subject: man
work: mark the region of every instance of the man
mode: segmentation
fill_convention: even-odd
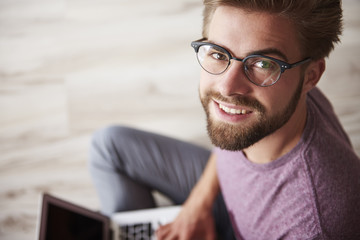
[[[196,146],[153,134],[122,127],[111,127],[96,133],[93,140],[90,167],[98,190],[104,213],[155,206],[150,190],[155,189],[170,197],[177,204],[183,203],[183,209],[174,222],[160,228],[157,233],[158,239],[232,239],[233,235],[238,239],[360,239],[360,162],[354,151],[329,102],[315,86],[325,70],[325,59],[339,40],[341,30],[341,2],[336,0],[273,1],[267,0],[205,0],[203,39],[192,43],[202,68],[200,83],[200,98],[207,115],[209,135],[215,147],[212,153]]]

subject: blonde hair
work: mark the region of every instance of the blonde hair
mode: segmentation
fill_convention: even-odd
[[[203,37],[208,39],[208,29],[213,15],[217,7],[222,6],[231,6],[241,8],[250,11],[255,11],[271,13],[286,17],[291,21],[297,29],[298,37],[304,57],[310,57],[314,60],[327,57],[334,48],[334,45],[340,41],[339,37],[342,32],[342,11],[341,0],[204,0],[203,25]]]

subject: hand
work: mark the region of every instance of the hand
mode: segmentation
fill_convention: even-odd
[[[172,223],[162,226],[157,230],[156,235],[159,240],[213,240],[216,238],[214,218],[212,214],[212,207],[216,197],[220,189],[216,171],[216,155],[211,155],[203,174],[191,192],[190,195],[183,206],[180,213]]]
[[[195,240],[212,240],[216,239],[215,227],[214,218],[211,209],[205,209],[201,207],[195,209],[190,205],[184,205],[182,210],[178,216],[173,222],[166,225],[162,226],[157,230],[156,235],[158,240]]]

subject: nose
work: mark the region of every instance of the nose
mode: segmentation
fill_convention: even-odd
[[[232,60],[232,61],[228,68],[223,74],[219,75],[220,78],[218,82],[218,91],[224,96],[240,95],[244,95],[248,94],[251,90],[253,86],[250,84],[252,84],[248,79],[244,71],[243,63],[240,61],[236,61]]]

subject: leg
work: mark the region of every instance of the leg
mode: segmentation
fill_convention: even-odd
[[[191,190],[201,175],[209,157],[210,151],[197,146],[163,136],[128,128],[116,126],[104,129],[95,133],[92,143],[90,153],[90,170],[100,198],[103,212],[108,215],[117,211],[154,207],[155,205],[151,192],[154,189],[163,193],[167,196],[176,204],[181,204],[185,201]],[[226,209],[220,195],[219,199],[215,205],[215,213],[217,221],[226,228],[230,226]]]
[[[99,194],[103,210],[107,214],[117,211],[154,207],[154,201],[151,196],[151,190],[155,189],[163,193],[177,204],[183,203],[200,176],[207,161],[210,154],[208,150],[180,141],[162,136],[133,129],[122,127],[110,127],[97,132],[93,138],[90,156],[90,170],[93,176],[94,182]]]

